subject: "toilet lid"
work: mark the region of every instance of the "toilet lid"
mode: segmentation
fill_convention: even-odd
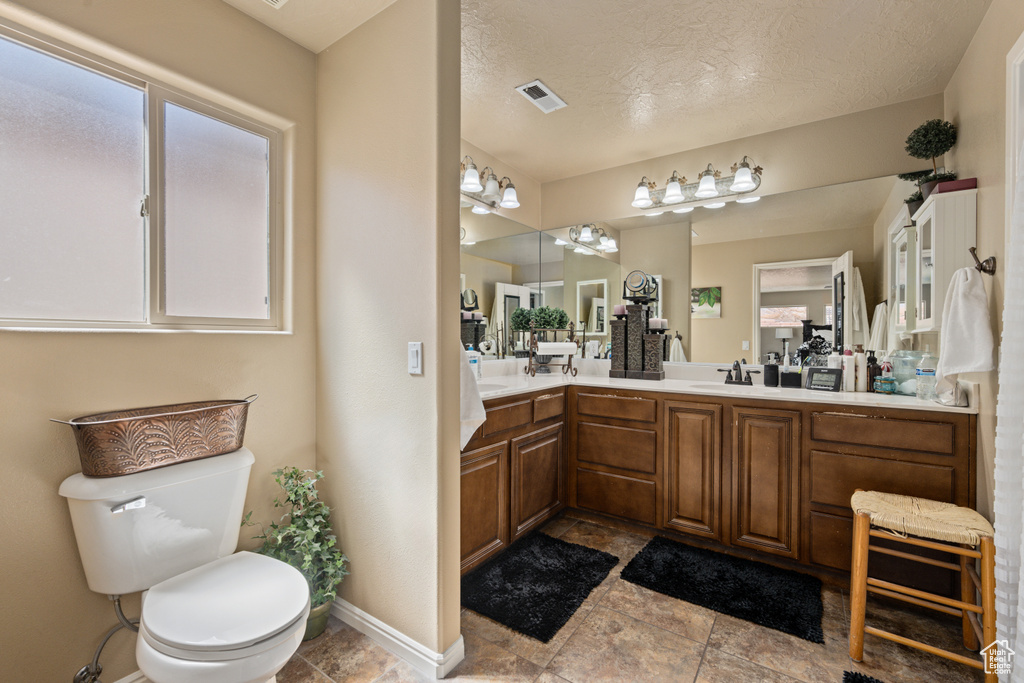
[[[198,651],[229,650],[243,648],[270,637],[290,625],[304,613],[309,600],[309,590],[305,579],[298,570],[281,561],[261,555],[243,551],[220,559],[161,582],[149,590],[143,603],[142,618],[148,633],[157,640],[175,648]]]

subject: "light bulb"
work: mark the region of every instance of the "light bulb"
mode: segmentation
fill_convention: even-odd
[[[583,226],[580,235],[579,240],[585,242],[592,242],[594,238],[592,232],[591,227],[587,226]]]
[[[632,205],[635,208],[646,208],[653,205],[650,195],[649,189],[646,183],[642,180],[637,187]]]
[[[734,181],[730,187],[730,191],[735,192],[747,192],[757,188],[752,179],[752,174],[750,168],[745,166],[739,168],[735,176]]]
[[[759,201],[761,197],[759,196],[752,196],[740,198],[735,201],[738,203],[751,203]]]
[[[485,186],[483,190],[482,198],[486,201],[497,201],[500,197],[500,191],[497,177],[493,172],[488,175]]]
[[[674,172],[672,176],[667,182],[665,194],[663,199],[663,203],[668,204],[674,204],[682,202],[684,198],[678,174]]]
[[[484,189],[480,182],[478,171],[471,159],[466,168],[462,182],[460,186],[460,190],[468,192],[479,192]]]
[[[480,215],[490,214],[491,212],[486,208],[474,205],[472,209],[472,213]]]
[[[712,203],[704,205],[704,208],[713,209],[722,208],[727,204],[724,202],[715,202],[717,203]]]
[[[503,208],[518,208],[520,204],[517,198],[517,194],[515,186],[510,181],[504,190],[503,197],[499,205]]]
[[[709,164],[708,169],[702,172],[698,188],[694,195],[698,198],[708,198],[717,196],[719,194],[716,188],[713,167]]]
[[[695,207],[689,206],[685,207],[673,210],[673,213],[680,214],[688,213],[693,211]]]

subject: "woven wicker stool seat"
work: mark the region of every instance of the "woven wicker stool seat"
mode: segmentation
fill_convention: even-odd
[[[985,649],[995,642],[994,557],[993,526],[975,510],[948,503],[881,492],[859,490],[850,497],[854,520],[851,584],[850,658],[862,661],[865,634],[874,635],[984,670]],[[977,650],[982,643],[982,659],[971,658],[865,624],[867,592],[883,595],[962,618],[963,644],[969,650]],[[868,576],[868,559],[871,551],[961,572],[961,600],[919,590]],[[872,537],[959,555],[959,563],[951,562],[869,543]],[[985,683],[997,683],[997,675],[986,670]],[[980,575],[975,561],[980,560]]]
[[[994,536],[994,530],[990,522],[975,510],[946,503],[908,496],[870,491],[860,491],[853,494],[851,504],[854,514],[868,514],[872,526],[884,528],[903,536],[912,535],[952,543],[978,545],[982,536]]]

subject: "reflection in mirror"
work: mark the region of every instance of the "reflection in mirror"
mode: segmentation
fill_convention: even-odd
[[[579,315],[579,327],[586,330],[589,336],[602,336],[607,334],[606,319],[607,315],[606,306],[606,293],[608,289],[608,281],[603,280],[592,280],[578,281],[576,289],[576,309]]]

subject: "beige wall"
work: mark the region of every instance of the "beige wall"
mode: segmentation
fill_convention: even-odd
[[[1024,30],[1024,4],[1018,0],[994,0],[944,94],[945,118],[958,125],[958,143],[945,159],[947,167],[958,172],[961,178],[978,177],[977,245],[980,258],[995,255],[999,267],[994,278],[986,278],[990,308],[997,335],[1001,332],[1005,275],[1005,199],[1006,55]],[[996,394],[996,372],[963,377],[982,382],[978,431],[979,435],[978,506],[983,513],[991,515],[992,501]]]
[[[336,526],[352,564],[340,596],[434,652],[444,652],[459,636],[458,333],[456,290],[459,276],[458,201],[453,186],[459,155],[459,3],[455,0],[400,0],[318,55],[318,304],[317,463],[327,474],[325,497],[333,507]],[[424,342],[424,375],[410,376],[406,367],[408,341]],[[392,193],[395,169],[409,169],[417,179],[401,194]]]
[[[765,169],[759,194],[768,195],[890,175],[919,169],[921,163],[904,152],[905,137],[924,120],[942,116],[942,95],[928,97],[825,120],[547,183],[543,185],[542,221],[544,230],[593,221],[605,221],[641,214],[630,206],[632,194],[643,175],[656,180],[661,188],[674,169],[695,181],[695,174],[709,163],[726,173],[731,165],[747,154]]]
[[[895,219],[906,207],[904,200],[918,189],[912,182],[897,180],[894,185],[892,190],[875,221],[873,228],[873,253],[876,266],[873,286],[877,303],[889,297],[888,248],[889,240],[889,228]],[[873,302],[868,301],[869,309],[873,309]],[[871,286],[866,281],[865,286]]]
[[[818,232],[787,236],[693,246],[691,287],[721,286],[722,292],[722,317],[715,319],[692,319],[691,324],[692,355],[688,357],[691,362],[729,363],[744,357],[753,362],[752,352],[741,349],[741,340],[749,340],[753,347],[753,264],[832,257],[837,257],[849,250],[854,251],[854,265],[859,268],[867,291],[874,279],[873,248],[873,228],[869,225],[859,229]],[[872,301],[873,291],[866,292],[866,300]]]
[[[566,249],[564,254],[563,267],[563,296],[562,307],[568,315],[570,320],[580,329],[580,314],[577,310],[577,286],[579,282],[590,280],[607,280],[606,305],[606,333],[597,338],[607,341],[610,337],[608,323],[614,305],[621,303],[621,271],[618,263],[595,255],[581,255]],[[595,338],[589,328],[589,319],[587,339]]]
[[[684,350],[689,360],[690,348],[686,342],[690,337],[690,290],[691,230],[689,222],[678,223],[621,231],[619,239],[621,279],[612,285],[621,295],[622,281],[629,272],[638,268],[649,274],[662,274],[662,317],[667,318],[671,334],[680,333],[684,341]]]
[[[461,272],[466,278],[466,287],[473,290],[477,293],[479,309],[485,316],[490,317],[495,295],[495,284],[499,282],[513,284],[519,284],[523,281],[514,282],[514,269],[512,265],[463,253],[461,257]]]
[[[97,46],[94,39],[64,34],[66,41],[86,41],[120,61],[179,82],[194,78],[194,89],[210,88],[295,123],[288,134],[296,150],[288,165],[288,186],[295,193],[285,215],[293,235],[289,249],[298,266],[293,275],[294,333],[289,335],[166,333],[62,333],[0,332],[0,460],[6,481],[0,562],[2,618],[0,625],[1,678],[12,681],[67,681],[90,660],[105,631],[117,622],[109,600],[87,589],[65,502],[56,493],[61,480],[81,469],[70,429],[46,421],[114,409],[211,398],[239,398],[257,391],[261,397],[251,408],[245,443],[256,456],[246,503],[256,519],[271,520],[276,486],[269,472],[286,464],[312,468],[315,454],[314,218],[314,170],[315,60],[312,54],[223,3],[194,0],[142,3],[130,0],[85,3],[60,0],[25,0],[21,6],[0,3],[0,14],[40,26],[47,22],[23,13],[26,7],[107,44]],[[104,680],[114,681],[138,669],[134,660],[135,634],[117,633],[103,652]],[[138,615],[138,595],[127,597],[126,613]],[[252,548],[251,529],[241,530],[241,547]],[[116,55],[117,48],[132,54]]]

